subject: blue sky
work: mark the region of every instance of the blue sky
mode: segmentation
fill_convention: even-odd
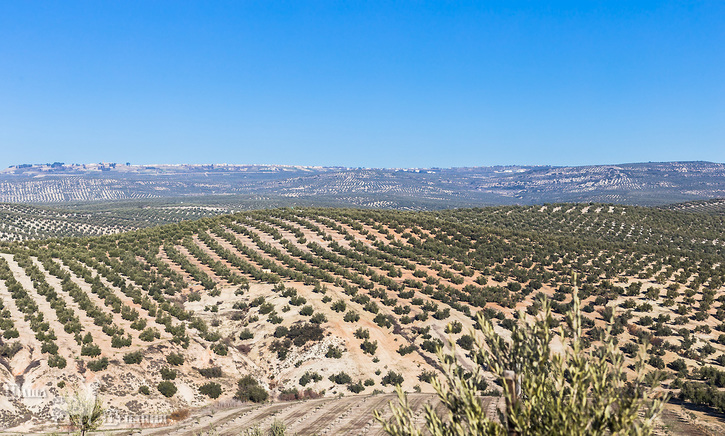
[[[0,168],[19,163],[107,161],[141,163],[255,163],[381,167],[481,166],[503,164],[541,164],[564,165],[679,160],[725,161],[725,2],[573,1],[569,2],[459,1],[444,2],[200,1],[113,1],[0,2]]]

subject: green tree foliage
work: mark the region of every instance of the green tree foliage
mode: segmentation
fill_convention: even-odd
[[[259,382],[250,375],[246,375],[238,381],[238,388],[234,398],[243,401],[250,401],[256,403],[260,403],[266,401],[269,396],[268,392],[259,384]]]
[[[160,373],[161,375],[163,380],[173,380],[175,379],[177,375],[177,371],[173,369],[165,367],[160,368]]]
[[[366,339],[361,343],[360,348],[367,354],[374,355],[376,352],[378,344],[377,340],[373,341],[372,342],[367,339]]]
[[[173,382],[165,380],[157,384],[157,388],[160,393],[166,397],[170,397],[174,396],[177,391],[177,388]]]
[[[223,373],[221,368],[219,367],[209,367],[207,368],[197,368],[197,370],[200,374],[201,375],[206,378],[217,378],[222,377]]]
[[[206,395],[211,398],[215,399],[219,397],[222,392],[221,385],[217,383],[213,382],[209,382],[199,387],[199,393]]]
[[[58,355],[54,355],[49,357],[48,361],[48,365],[51,367],[56,367],[60,369],[61,369],[65,368],[67,363],[65,358],[64,357]]]
[[[391,370],[382,378],[381,383],[383,386],[390,385],[401,385],[404,380],[402,375]]]
[[[108,358],[107,357],[103,357],[98,359],[88,361],[87,365],[88,369],[95,372],[107,369],[109,362]]]
[[[635,364],[636,370],[633,380],[627,382],[623,354],[617,349],[609,328],[605,332],[602,346],[593,353],[587,352],[582,347],[580,302],[575,291],[571,312],[566,313],[566,328],[560,327],[556,334],[552,326],[554,322],[548,300],[541,300],[542,315],[531,323],[519,323],[512,329],[511,340],[507,341],[494,332],[492,323],[479,314],[477,322],[484,339],[477,338],[471,354],[476,364],[472,377],[465,378],[454,355],[446,356],[439,350],[438,355],[445,370],[445,383],[433,378],[431,382],[444,406],[448,409],[448,417],[438,417],[430,406],[426,406],[426,428],[432,435],[504,435],[508,430],[523,435],[550,435],[553,428],[560,435],[649,435],[652,431],[653,422],[660,412],[666,396],[657,396],[645,386],[645,363],[646,349],[642,345]],[[502,380],[507,371],[512,371],[519,376],[520,395],[516,395],[507,382],[502,383],[507,406],[500,424],[488,418],[478,395],[477,381],[481,380],[484,367]],[[413,413],[402,390],[398,388],[399,404],[391,405],[394,420],[387,422],[377,410],[374,414],[389,435],[423,435],[423,430],[416,427]],[[557,336],[566,346],[562,354],[552,352],[551,343]],[[526,316],[520,312],[521,320]]]
[[[331,382],[338,384],[348,384],[352,382],[352,379],[347,373],[343,372],[339,372],[339,373],[331,375],[328,377]]]
[[[104,411],[100,397],[79,391],[66,399],[66,411],[70,422],[70,426],[78,430],[81,436],[84,436],[87,432],[95,430],[102,425]]]
[[[308,371],[300,378],[299,383],[301,386],[305,386],[310,383],[313,382],[317,382],[322,380],[322,376],[317,373],[318,372],[312,372]]]
[[[124,363],[129,364],[137,364],[142,362],[143,358],[143,354],[141,351],[138,351],[134,352],[126,353],[123,358]]]
[[[168,364],[176,366],[181,365],[183,364],[185,359],[183,355],[178,353],[171,353],[166,356],[166,360]]]

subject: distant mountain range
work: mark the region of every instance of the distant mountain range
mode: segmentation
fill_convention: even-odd
[[[326,205],[409,209],[434,209],[447,207],[565,202],[594,202],[641,205],[660,205],[725,197],[725,164],[706,162],[675,162],[565,167],[545,166],[511,166],[405,169],[381,169],[268,165],[139,165],[104,163],[79,165],[56,162],[52,164],[15,165],[0,171],[0,202],[31,203],[104,202],[109,200],[192,199],[229,196],[270,205]]]

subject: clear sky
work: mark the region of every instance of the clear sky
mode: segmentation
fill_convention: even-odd
[[[565,165],[680,160],[725,161],[725,1],[602,1],[598,2],[488,1],[354,1],[109,1],[0,1],[0,168],[19,163],[67,162],[198,163],[254,163],[380,167],[483,166],[501,164],[542,164]]]

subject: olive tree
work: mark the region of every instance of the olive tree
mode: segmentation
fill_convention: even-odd
[[[84,436],[87,432],[95,430],[102,425],[104,412],[101,399],[96,395],[78,390],[66,399],[66,407],[71,427],[78,429],[81,436]]]
[[[647,388],[645,368],[646,344],[641,345],[634,363],[634,372],[628,376],[623,356],[616,346],[611,328],[607,327],[600,346],[588,352],[583,344],[580,302],[575,289],[571,308],[560,327],[555,329],[548,298],[541,298],[541,314],[533,320],[521,321],[514,326],[509,341],[496,333],[491,322],[479,314],[477,323],[482,335],[470,334],[476,338],[470,355],[475,364],[472,377],[465,377],[453,353],[446,356],[440,348],[437,354],[444,370],[444,381],[433,378],[431,382],[447,412],[445,417],[438,416],[429,404],[425,411],[425,426],[432,435],[546,435],[554,433],[561,435],[648,435],[652,433],[653,422],[661,411],[667,395]],[[403,391],[398,386],[398,404],[390,404],[393,419],[387,420],[376,410],[375,415],[387,433],[395,436],[422,435],[424,430],[414,425],[414,414]],[[499,378],[506,401],[505,412],[499,411],[499,421],[486,416],[477,386],[486,370]],[[517,383],[502,382],[511,370],[516,374]],[[552,349],[553,342],[562,344],[563,351],[557,352]],[[520,313],[519,320],[526,320],[524,313]]]

